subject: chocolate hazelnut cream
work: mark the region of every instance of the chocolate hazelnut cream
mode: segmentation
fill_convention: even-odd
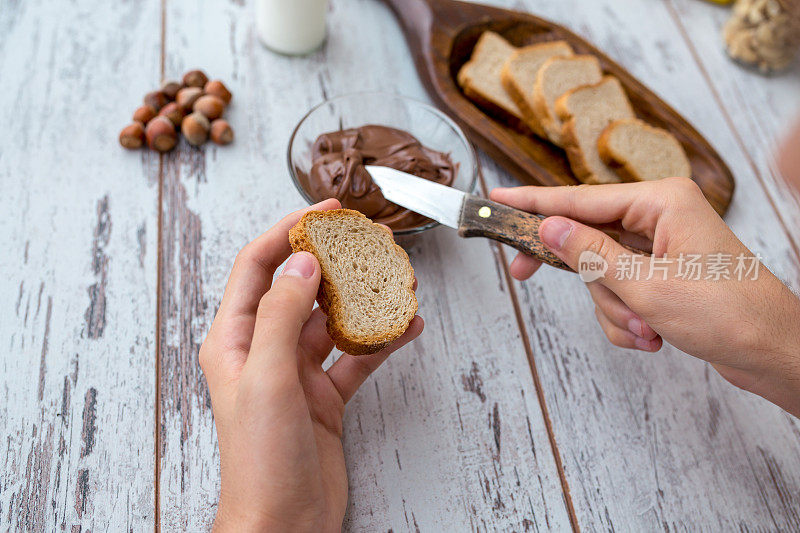
[[[297,172],[301,186],[317,201],[333,197],[339,199],[344,207],[360,211],[375,222],[385,224],[394,230],[408,229],[424,225],[429,219],[386,200],[363,165],[376,165],[389,167],[448,186],[452,184],[459,166],[453,163],[449,155],[427,148],[408,132],[380,125],[366,125],[361,127],[326,133],[319,136],[314,143],[311,151],[312,167],[309,173]]]

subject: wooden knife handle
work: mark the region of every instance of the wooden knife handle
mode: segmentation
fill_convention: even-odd
[[[464,237],[474,237],[478,236],[492,239],[513,247],[545,263],[558,268],[575,272],[550,251],[542,242],[539,235],[539,226],[545,217],[529,213],[473,195],[467,195],[464,202],[459,230],[459,234]],[[642,250],[623,244],[621,245],[634,254],[651,255]],[[600,228],[596,228],[617,240],[612,232]]]
[[[459,233],[463,237],[485,237],[508,245],[545,263],[564,270],[574,271],[544,246],[539,235],[539,227],[544,217],[526,212],[473,195],[467,195],[464,202]]]

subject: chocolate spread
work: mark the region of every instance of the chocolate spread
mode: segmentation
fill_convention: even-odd
[[[339,199],[344,207],[360,211],[376,222],[385,224],[394,230],[412,228],[425,224],[428,219],[386,200],[363,165],[375,165],[386,166],[446,185],[452,185],[457,169],[448,155],[426,148],[414,137],[405,131],[378,125],[366,125],[362,127],[321,134],[312,147],[312,167],[308,175],[298,172],[302,186],[316,201],[332,197]]]

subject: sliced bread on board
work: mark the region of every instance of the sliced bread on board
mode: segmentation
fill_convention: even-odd
[[[501,72],[504,64],[516,48],[496,33],[488,31],[483,33],[474,47],[470,60],[461,67],[457,76],[457,80],[465,95],[489,113],[507,124],[519,130],[526,132],[530,129],[525,126],[521,110],[518,105],[514,102],[506,91],[501,81]]]
[[[508,94],[518,107],[527,126],[538,136],[547,138],[546,132],[533,111],[533,89],[539,69],[549,58],[573,56],[573,51],[570,45],[564,41],[552,41],[525,46],[514,51],[506,61],[501,72],[502,83]]]
[[[563,145],[561,134],[562,124],[555,110],[555,101],[566,92],[574,88],[585,85],[600,82],[603,76],[599,61],[594,56],[586,55],[577,55],[569,57],[554,57],[545,61],[538,71],[533,88],[532,101],[534,114],[546,133],[548,138],[555,144],[559,146]]]
[[[606,75],[599,83],[584,86],[570,90],[558,99],[555,106],[558,115],[563,123],[562,136],[571,167],[577,178],[584,183],[597,184],[621,182],[619,176],[601,160],[598,149],[598,140],[604,129],[615,120],[635,118],[635,113],[621,84],[615,76]]]
[[[363,355],[378,352],[405,333],[418,308],[413,286],[414,272],[406,252],[394,242],[392,232],[387,227],[374,223],[358,211],[346,209],[307,212],[288,234],[293,252],[306,251],[315,255],[321,266],[322,279],[318,299],[320,306],[327,315],[327,331],[340,350],[353,355]]]
[[[674,135],[663,129],[652,126],[638,119],[624,119],[612,122],[603,131],[598,140],[598,150],[602,161],[614,170],[625,181],[645,181],[656,180],[668,177],[691,177],[691,165],[683,148]]]

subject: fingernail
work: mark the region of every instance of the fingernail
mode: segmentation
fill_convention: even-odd
[[[287,262],[282,272],[281,276],[286,276],[306,278],[310,278],[313,274],[315,269],[315,265],[311,255],[306,252],[300,252],[292,255]]]
[[[628,322],[628,330],[639,337],[643,336],[643,325],[641,320],[637,318],[631,318]]]
[[[562,218],[547,219],[540,228],[539,233],[543,242],[552,249],[560,250],[573,229],[573,225],[568,221]]]
[[[643,338],[636,336],[634,343],[636,348],[647,351],[652,351],[654,346],[653,341],[649,341]]]

